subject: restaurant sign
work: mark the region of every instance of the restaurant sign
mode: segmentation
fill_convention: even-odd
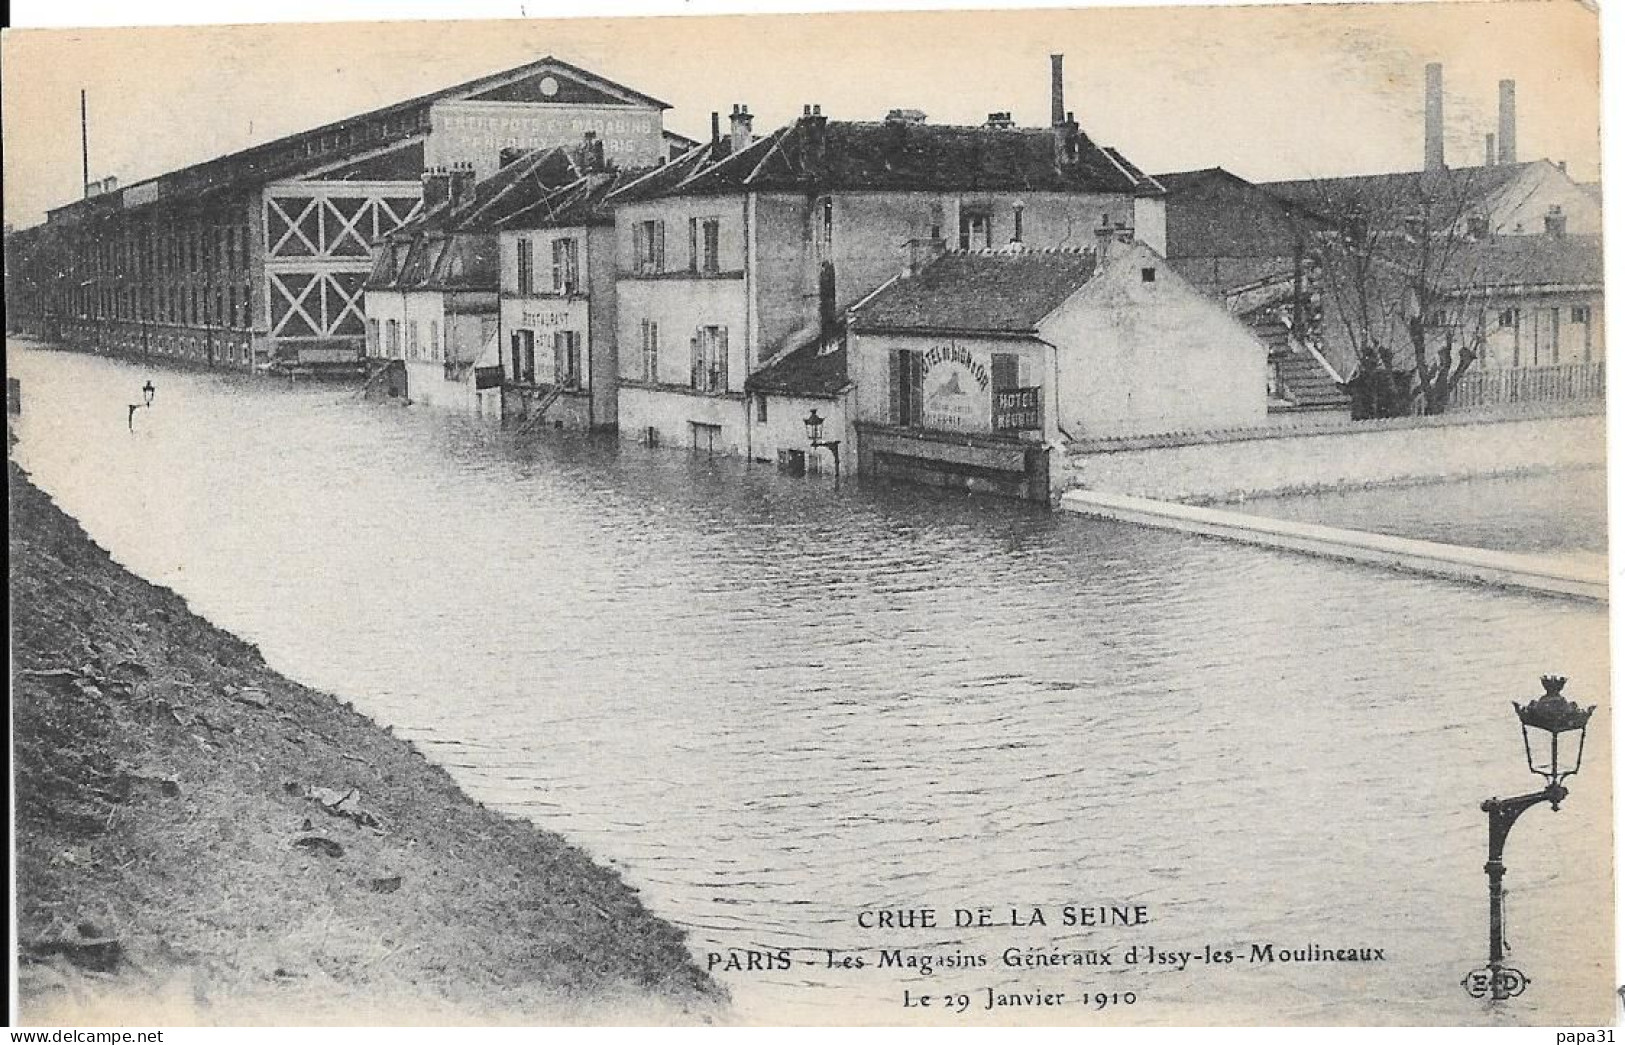
[[[1041,398],[1041,388],[1036,387],[998,389],[993,394],[993,428],[997,431],[1021,431],[1042,429],[1043,425]]]

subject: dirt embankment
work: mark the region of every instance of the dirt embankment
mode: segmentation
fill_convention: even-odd
[[[331,696],[292,683],[266,667],[256,649],[193,615],[178,596],[124,571],[9,461],[17,873],[21,1015],[32,1023],[314,1023],[698,1021],[718,1016],[722,991],[693,964],[677,929],[650,914],[619,877],[558,837],[479,806],[406,743]]]

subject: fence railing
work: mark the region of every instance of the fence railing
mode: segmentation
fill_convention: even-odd
[[[1454,391],[1451,404],[1455,409],[1529,402],[1549,402],[1602,399],[1605,393],[1605,364],[1599,361],[1544,367],[1470,371],[1462,376]]]

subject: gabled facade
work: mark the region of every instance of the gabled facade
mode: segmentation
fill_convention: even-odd
[[[845,310],[900,273],[928,261],[949,244],[980,250],[1015,242],[1042,247],[1089,241],[1098,226],[1121,232],[1143,223],[1161,238],[1160,188],[1114,151],[1098,147],[1069,120],[1047,131],[1006,127],[940,127],[900,118],[874,123],[832,121],[810,107],[799,120],[762,139],[751,138],[749,113],[736,106],[731,134],[615,194],[622,433],[648,442],[773,459],[781,446],[755,446],[762,404],[747,401],[747,377],[830,333]]]
[[[1071,442],[1261,425],[1265,419],[1266,348],[1247,328],[1182,278],[1161,256],[1143,244],[1113,240],[1098,251],[1009,250],[949,253],[914,277],[901,279],[874,296],[850,317],[850,368],[856,387],[856,422],[861,471],[1039,500],[1057,495],[1058,449]]]
[[[210,365],[355,368],[361,360],[365,330],[363,291],[371,265],[371,244],[417,216],[424,170],[463,164],[479,178],[495,172],[503,147],[573,146],[587,129],[598,134],[610,159],[625,164],[654,164],[688,141],[663,130],[664,103],[549,56],[520,66],[120,188],[112,178],[87,187],[87,198],[56,208],[35,234],[28,262],[11,275],[23,311],[13,311],[14,326],[79,347]]]

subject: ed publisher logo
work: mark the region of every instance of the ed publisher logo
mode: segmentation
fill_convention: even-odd
[[[1473,999],[1490,997],[1494,1000],[1504,1000],[1520,996],[1531,981],[1519,970],[1509,967],[1496,968],[1484,967],[1469,972],[1460,983]]]

